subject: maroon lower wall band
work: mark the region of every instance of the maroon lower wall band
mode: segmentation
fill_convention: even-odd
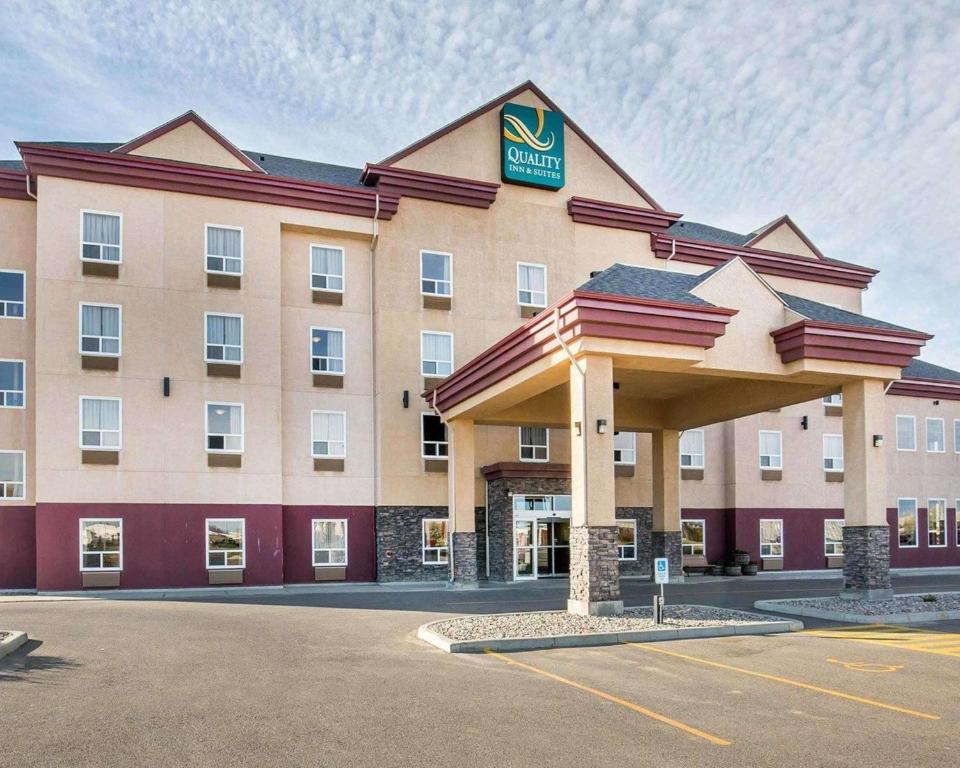
[[[36,588],[35,508],[31,506],[0,506],[0,589],[14,590]]]
[[[284,582],[289,583],[303,583],[314,582],[312,539],[312,519],[347,519],[347,556],[346,581],[376,581],[375,554],[375,517],[373,508],[368,506],[283,506]]]

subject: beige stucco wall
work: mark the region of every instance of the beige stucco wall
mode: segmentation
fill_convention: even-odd
[[[753,242],[750,246],[767,250],[793,254],[815,259],[819,258],[815,252],[803,241],[789,225],[783,222]]]
[[[937,406],[932,399],[888,395],[885,404],[884,446],[887,459],[887,507],[895,507],[898,496],[916,498],[919,507],[925,507],[929,498],[946,498],[948,507],[954,507],[960,494],[960,448],[955,441],[954,421],[960,420],[960,401],[940,400]],[[896,450],[896,418],[898,414],[916,416],[916,452]],[[940,453],[926,451],[925,421],[927,417],[944,419],[945,435],[945,451]]]
[[[187,122],[134,149],[129,154],[146,156],[221,167],[238,170],[250,170],[247,166],[193,122]]]

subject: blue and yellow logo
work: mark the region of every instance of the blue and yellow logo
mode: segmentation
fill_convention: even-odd
[[[501,111],[502,177],[504,181],[549,189],[559,189],[563,187],[565,178],[563,133],[564,125],[562,115],[543,109],[514,104],[505,104]]]

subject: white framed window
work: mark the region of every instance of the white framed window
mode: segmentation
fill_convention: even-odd
[[[925,422],[926,450],[929,453],[941,453],[945,452],[945,426],[943,418],[926,417]]]
[[[519,443],[519,459],[523,462],[549,462],[549,429],[542,427],[520,427],[518,431]]]
[[[826,405],[835,406],[842,406],[842,393],[836,393],[829,395],[822,398],[822,402]]]
[[[312,561],[314,567],[339,566],[346,566],[348,562],[348,521],[344,519],[313,519],[311,524],[312,528],[312,544],[313,556]]]
[[[824,552],[825,556],[843,556],[843,533],[845,522],[843,519],[824,519]]]
[[[122,259],[122,215],[118,213],[84,210],[81,214],[81,250],[80,257],[82,261],[121,263]]]
[[[449,450],[447,428],[439,416],[431,412],[421,412],[421,459],[447,459]]]
[[[231,453],[238,454],[243,452],[244,438],[244,412],[243,404],[233,403],[205,402],[205,417],[206,451],[210,453]]]
[[[122,571],[122,518],[80,518],[79,523],[80,571]]]
[[[122,320],[122,307],[118,305],[81,303],[79,307],[80,319],[80,329],[79,350],[81,355],[93,356],[116,357],[121,356]]]
[[[444,377],[450,375],[453,370],[453,334],[444,332],[421,331],[421,372],[423,376],[432,377]]]
[[[955,516],[956,538],[956,544],[959,549],[960,547],[960,497],[955,500]]]
[[[80,448],[90,450],[119,451],[122,446],[122,402],[120,398],[81,397],[80,396]]]
[[[345,374],[345,332],[341,329],[312,327],[310,334],[311,368],[313,373],[340,375]]]
[[[243,363],[243,315],[232,314],[205,313],[205,362],[239,365]]]
[[[705,432],[701,429],[686,430],[681,433],[679,442],[680,448],[680,468],[703,469],[705,465]]]
[[[25,361],[0,359],[0,408],[11,408],[20,409],[25,407]]]
[[[898,451],[916,451],[916,420],[914,416],[910,415],[896,415],[896,446]]]
[[[617,543],[618,559],[622,561],[633,561],[637,560],[636,532],[636,521],[632,520],[617,520]]]
[[[208,519],[206,521],[206,568],[212,570],[230,568],[245,568],[245,519],[241,518],[233,519]]]
[[[311,422],[312,456],[316,458],[346,458],[346,413],[341,411],[329,411],[313,410],[311,414]]]
[[[928,546],[932,548],[947,547],[947,522],[946,499],[928,499],[927,510],[927,522]]]
[[[840,472],[844,470],[843,449],[843,438],[842,434],[825,434],[823,437],[823,467],[826,472]]]
[[[960,453],[960,420],[954,420],[953,425],[954,441],[955,453]]]
[[[0,317],[19,319],[24,319],[25,313],[26,273],[21,270],[0,270]]]
[[[766,430],[759,430],[759,437],[760,463],[760,469],[782,469],[783,462],[782,451],[782,434],[780,431]]]
[[[517,279],[518,303],[522,306],[545,307],[547,302],[547,269],[545,265],[522,262],[517,262]]]
[[[222,225],[205,224],[205,271],[209,273],[233,275],[243,275],[243,231],[242,227]]]
[[[23,500],[25,496],[25,451],[0,450],[0,500]]]
[[[423,563],[429,565],[440,565],[447,564],[449,555],[447,529],[448,519],[423,519],[422,524],[422,545]]]
[[[310,244],[311,289],[339,293],[343,293],[345,285],[344,262],[344,249],[340,247],[318,244]]]
[[[452,254],[443,252],[420,250],[420,268],[421,294],[431,296],[450,297],[452,293]]]
[[[683,555],[694,556],[705,556],[705,534],[706,524],[705,520],[699,519],[681,520],[681,547]]]
[[[918,517],[917,502],[916,498],[898,498],[897,503],[898,525],[898,547],[903,548],[913,548],[918,547],[918,527],[917,523]]]
[[[760,519],[760,551],[761,557],[772,558],[782,558],[784,553],[783,530],[783,523],[782,519]]]
[[[614,460],[615,464],[628,465],[636,465],[636,433],[632,432],[614,432]]]

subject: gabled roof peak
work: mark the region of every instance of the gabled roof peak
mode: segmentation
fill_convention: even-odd
[[[750,233],[753,236],[743,245],[751,246],[781,226],[784,225],[790,228],[799,239],[820,259],[826,258],[822,253],[796,224],[787,213],[764,225],[758,229]]]

